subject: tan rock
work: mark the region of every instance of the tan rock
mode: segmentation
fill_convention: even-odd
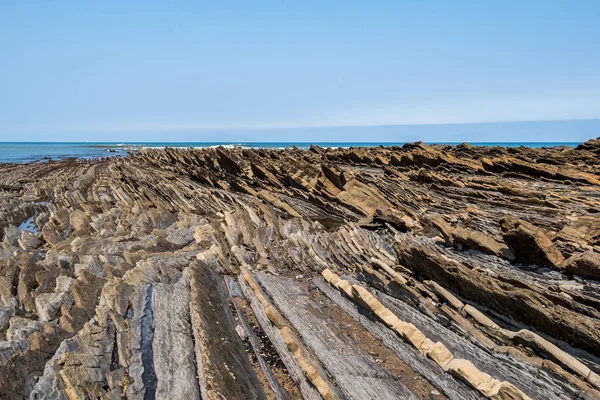
[[[481,232],[471,230],[462,228],[455,228],[452,232],[452,236],[454,240],[454,243],[458,243],[462,245],[485,253],[494,255],[513,261],[515,257],[512,251],[503,243],[498,242],[487,235]]]
[[[583,253],[574,255],[563,262],[559,267],[568,273],[591,279],[600,280],[600,254],[592,251],[587,251]]]
[[[517,260],[524,264],[535,264],[541,266],[546,266],[556,268],[564,261],[564,257],[544,232],[542,229],[536,227],[525,221],[519,220],[513,217],[505,217],[501,222],[504,240],[512,250]]]

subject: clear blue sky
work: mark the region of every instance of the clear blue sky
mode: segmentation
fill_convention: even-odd
[[[328,129],[305,129],[319,127],[557,120],[600,118],[600,1],[361,1],[269,1],[63,1],[39,1],[2,1],[0,7],[0,141],[21,140],[71,141],[184,140],[207,141],[230,140],[341,140],[347,136]],[[578,141],[600,135],[598,119],[593,128],[579,129],[579,125],[551,124],[532,130],[525,125],[481,125],[477,129],[479,141],[501,141],[514,136],[516,140]],[[445,141],[469,140],[468,129],[432,127],[413,130],[376,129],[349,137],[353,140],[404,141],[406,132],[412,132],[412,138],[430,140],[434,132],[444,132]],[[497,127],[526,127],[511,133]]]

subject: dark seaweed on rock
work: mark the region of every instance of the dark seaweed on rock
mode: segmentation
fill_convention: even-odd
[[[444,399],[545,399],[600,398],[600,140],[592,140],[574,148],[511,148],[410,144],[392,148],[311,149],[140,149],[127,157],[84,161],[69,160],[0,167],[0,399],[117,399],[126,398],[201,399],[393,398]]]

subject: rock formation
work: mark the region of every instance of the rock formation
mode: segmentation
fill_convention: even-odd
[[[600,139],[572,148],[519,148],[428,145],[416,143],[392,147],[333,149],[322,148],[273,150],[232,148],[184,149],[137,149],[126,157],[0,165],[0,398],[5,399],[423,399],[600,399]]]

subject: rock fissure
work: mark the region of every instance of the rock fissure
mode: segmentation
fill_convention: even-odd
[[[372,148],[250,149],[246,148],[136,149],[127,156],[92,160],[70,160],[0,166],[0,398],[67,399],[101,398],[286,399],[397,397],[478,399],[485,395],[539,398],[598,398],[600,363],[600,141],[595,140],[574,148],[515,148],[413,144]],[[360,286],[379,301],[386,318],[394,316],[417,329],[399,336],[367,303],[356,300]],[[327,268],[350,283],[334,290],[319,279]],[[438,358],[442,353],[441,342],[454,359],[465,360],[451,368]],[[422,375],[423,385],[409,381]],[[388,357],[368,353],[373,348]]]

